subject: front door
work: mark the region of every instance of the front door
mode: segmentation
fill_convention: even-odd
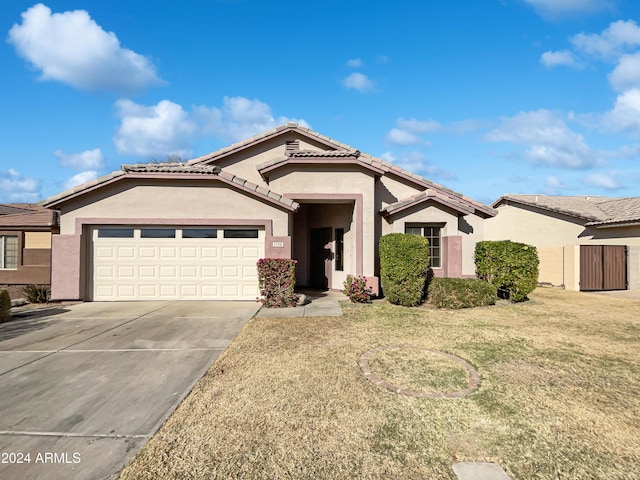
[[[313,288],[324,289],[328,289],[331,283],[331,275],[333,252],[331,251],[332,229],[328,227],[324,228],[314,228],[310,230],[310,286]]]

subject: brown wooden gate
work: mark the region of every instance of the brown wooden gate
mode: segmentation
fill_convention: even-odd
[[[627,247],[614,245],[580,245],[580,291],[623,290],[627,289]]]

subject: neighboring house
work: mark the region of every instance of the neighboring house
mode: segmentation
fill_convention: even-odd
[[[473,250],[476,242],[483,239],[484,220],[496,214],[491,208],[412,173],[298,125],[290,123],[188,162],[123,165],[121,170],[45,200],[44,206],[61,210],[61,232],[53,238],[52,293],[56,299],[110,300],[157,299],[254,299],[259,295],[255,261],[262,257],[297,259],[297,285],[318,288],[342,289],[347,275],[363,275],[377,293],[379,285],[378,241],[382,235],[393,232],[422,234],[431,240],[432,265],[437,276],[474,276]]]
[[[612,198],[591,196],[504,195],[493,204],[499,213],[485,224],[485,236],[487,240],[511,240],[537,246],[540,260],[540,270],[539,281],[573,290],[603,290],[640,289],[640,197],[626,198]]]
[[[51,243],[52,233],[58,233],[58,213],[38,205],[30,204],[0,204],[0,288],[7,288],[13,298],[20,296],[22,288],[29,284],[49,284],[51,271]]]

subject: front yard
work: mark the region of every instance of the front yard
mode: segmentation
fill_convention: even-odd
[[[640,301],[550,289],[537,289],[529,302],[455,311],[396,307],[382,301],[369,305],[343,304],[344,317],[272,319],[254,318],[208,372],[172,416],[123,473],[121,479],[193,478],[302,479],[366,478],[371,479],[455,479],[451,466],[454,461],[495,461],[514,479],[640,479]],[[357,365],[361,354],[381,345],[405,345],[448,352],[469,361],[480,373],[480,385],[472,394],[459,398],[417,398],[399,394],[372,384]],[[372,371],[384,379],[421,391],[452,391],[466,385],[465,370],[426,350],[388,350],[368,361]]]

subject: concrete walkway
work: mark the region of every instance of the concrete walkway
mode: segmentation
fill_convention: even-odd
[[[480,462],[459,462],[453,464],[453,470],[459,480],[511,480],[500,466],[494,463]]]
[[[300,292],[305,294],[312,301],[308,304],[303,306],[283,308],[268,308],[262,307],[255,317],[270,318],[310,317],[333,316],[342,316],[343,313],[341,308],[339,302],[349,300],[342,292],[332,291],[305,290]]]

